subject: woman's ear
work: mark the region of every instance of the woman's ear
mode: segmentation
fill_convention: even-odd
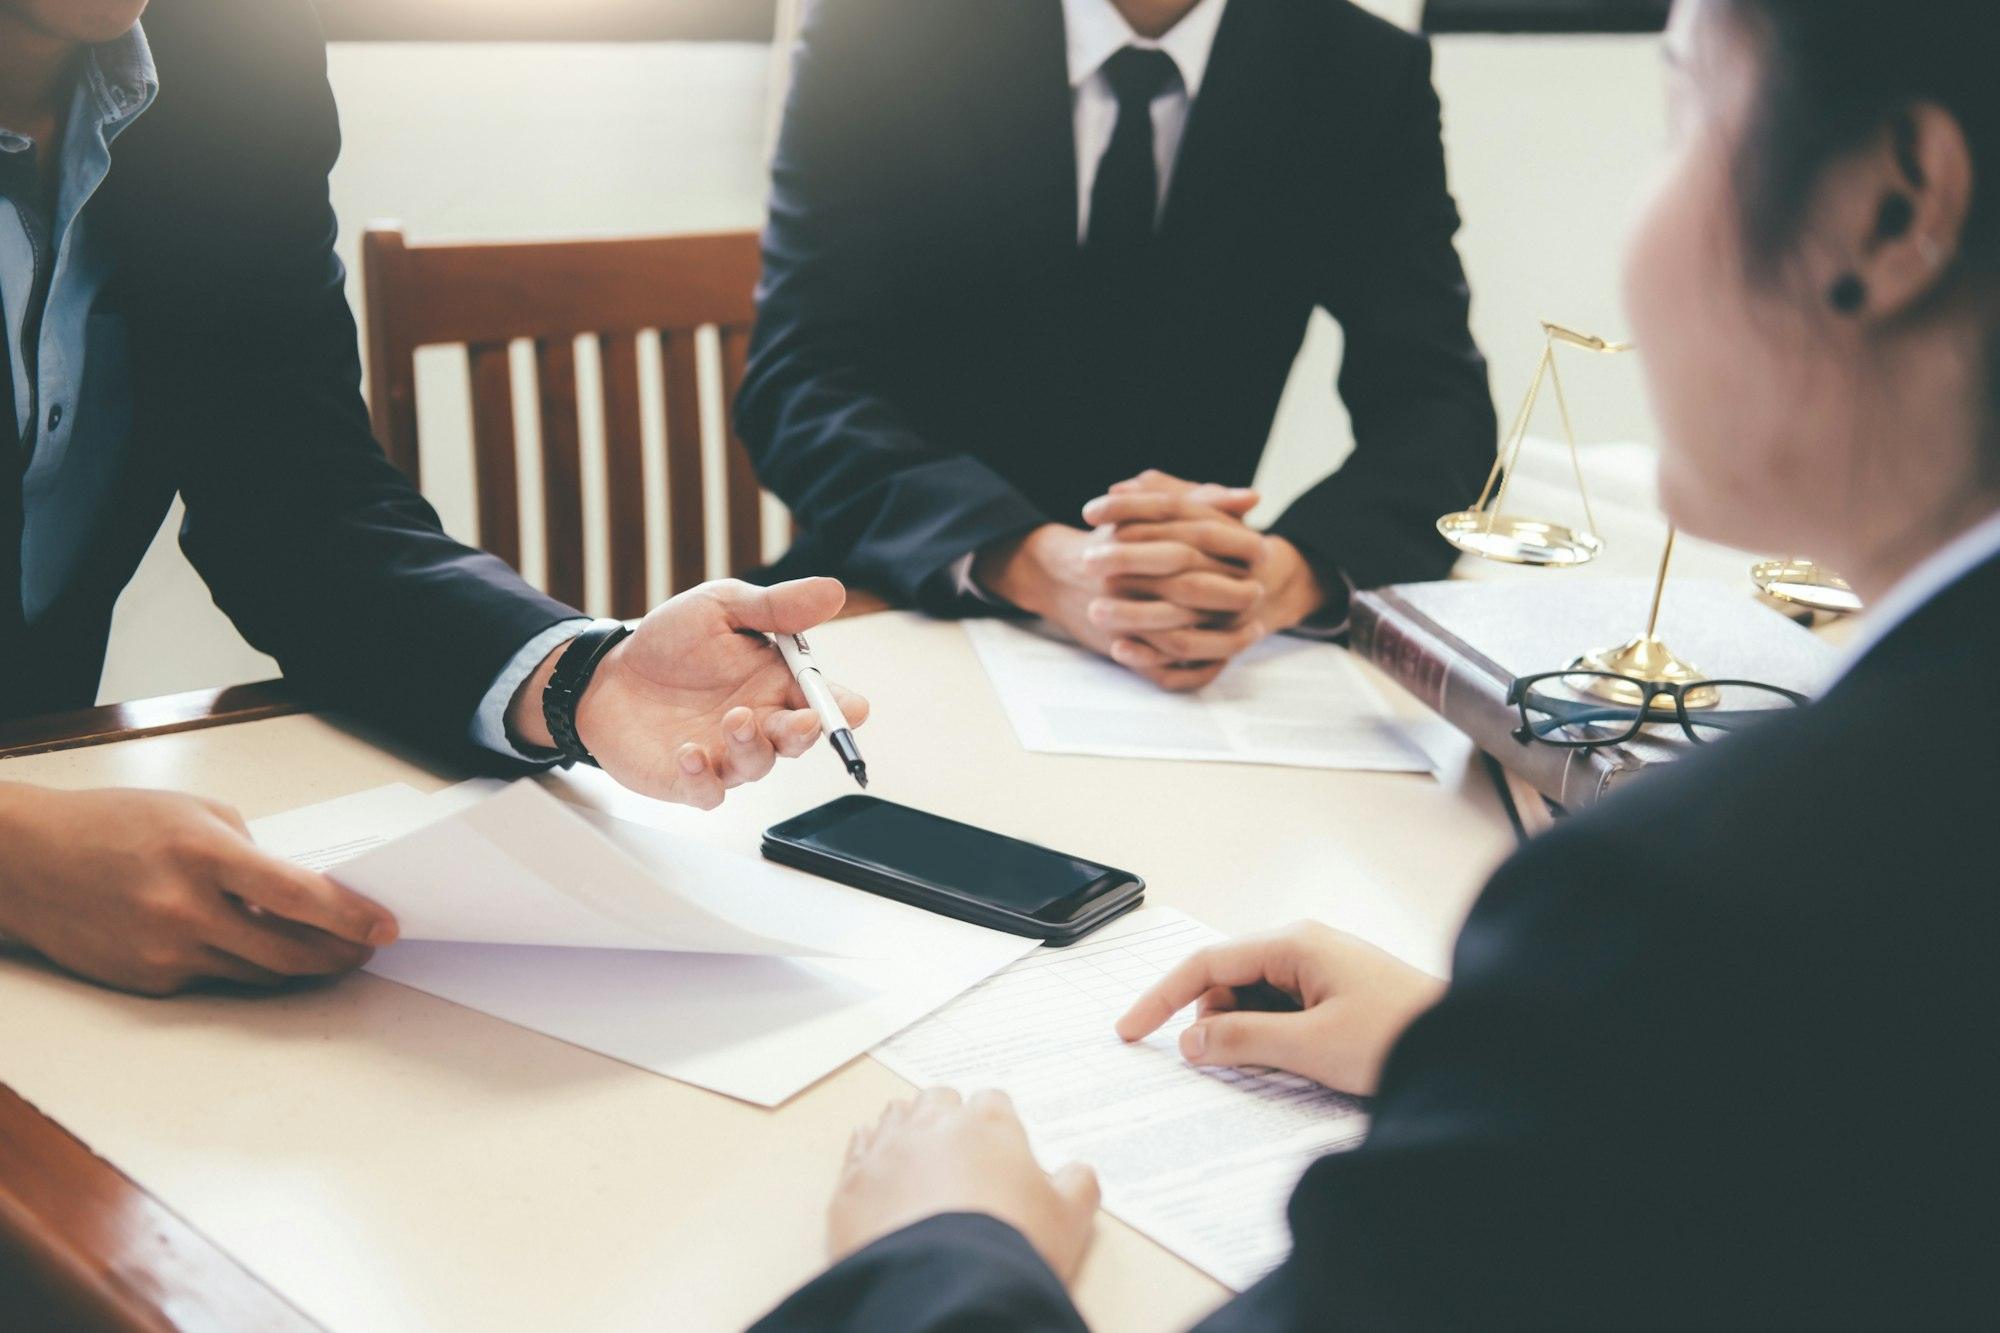
[[[1951,114],[1935,104],[1923,103],[1911,107],[1866,148],[1849,156],[1828,173],[1816,204],[1813,252],[1808,261],[1830,306],[1842,316],[1868,322],[1893,320],[1920,306],[1940,289],[1957,260],[1974,190],[1972,158],[1961,127]]]

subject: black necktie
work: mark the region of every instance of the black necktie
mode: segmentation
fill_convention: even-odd
[[[1178,85],[1180,76],[1173,60],[1161,51],[1127,47],[1114,54],[1102,68],[1118,102],[1118,116],[1111,140],[1099,162],[1092,191],[1085,252],[1092,261],[1108,268],[1125,268],[1134,257],[1144,254],[1153,239],[1159,196],[1151,106],[1155,99]]]

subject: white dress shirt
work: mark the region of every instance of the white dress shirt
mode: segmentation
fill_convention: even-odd
[[[1879,603],[1870,608],[1864,626],[1844,650],[1834,679],[1842,678],[1892,632],[1939,595],[1989,561],[2000,556],[2000,511],[1996,511],[1917,565]]]
[[[1180,146],[1193,103],[1203,83],[1216,35],[1228,0],[1201,0],[1165,35],[1155,40],[1136,33],[1110,0],[1063,0],[1069,82],[1071,86],[1078,203],[1077,237],[1080,246],[1088,235],[1091,198],[1099,165],[1116,128],[1118,103],[1103,67],[1110,58],[1126,46],[1162,51],[1175,63],[1182,87],[1163,92],[1152,104],[1155,162],[1161,211],[1165,207]],[[968,553],[950,567],[954,585],[961,595],[996,602],[972,577],[976,553]]]

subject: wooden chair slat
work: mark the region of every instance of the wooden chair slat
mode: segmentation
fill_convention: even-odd
[[[727,536],[731,572],[751,570],[763,563],[762,490],[749,454],[738,437],[735,425],[735,401],[746,371],[750,333],[747,327],[735,326],[720,329],[722,358],[725,431]]]
[[[639,375],[639,344],[635,334],[600,335],[599,342],[603,384],[610,553],[611,616],[626,619],[642,616],[649,608],[645,491]]]
[[[475,344],[468,348],[468,375],[472,414],[474,471],[479,545],[518,569],[521,562],[521,529],[519,508],[517,451],[509,346],[502,344]]]
[[[661,332],[665,408],[668,491],[668,538],[670,595],[703,582],[706,576],[706,528],[705,473],[702,443],[697,344],[694,330]]]
[[[573,607],[583,607],[585,590],[585,537],[578,400],[574,344],[567,338],[539,340],[536,344],[537,381],[540,417],[548,592]]]

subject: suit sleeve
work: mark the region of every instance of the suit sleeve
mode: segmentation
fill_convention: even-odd
[[[808,8],[772,170],[757,324],[736,420],[759,474],[838,564],[829,570],[899,600],[940,612],[963,607],[948,572],[953,563],[996,540],[1019,535],[1049,520],[1038,508],[986,464],[920,432],[899,408],[887,381],[888,332],[896,319],[893,246],[883,243],[881,219],[900,204],[883,189],[876,165],[914,128],[881,90],[909,77],[884,50],[900,29],[897,16],[868,0],[821,0]]]
[[[1332,258],[1322,303],[1343,327],[1346,350],[1338,385],[1353,425],[1355,449],[1343,466],[1296,501],[1271,528],[1300,548],[1321,571],[1338,570],[1359,589],[1445,577],[1455,557],[1433,528],[1438,516],[1469,503],[1490,465],[1497,430],[1484,361],[1469,332],[1469,290],[1453,241],[1461,219],[1447,185],[1439,101],[1431,83],[1429,44],[1398,37],[1410,54],[1382,112],[1384,128],[1366,177],[1341,183],[1366,201],[1346,252]]]
[[[992,1217],[974,1214],[947,1214],[916,1223],[851,1255],[794,1294],[756,1325],[751,1333],[875,1333],[879,1330],[919,1333],[1088,1333],[1059,1279],[1016,1229]]]
[[[327,183],[340,141],[322,41],[306,4],[261,2],[234,12],[234,33],[163,22],[161,122],[134,127],[172,137],[179,150],[136,159],[142,177],[130,183],[160,204],[132,244],[149,255],[140,306],[156,327],[146,345],[161,349],[141,371],[140,388],[173,444],[176,481],[187,504],[181,544],[223,611],[313,699],[388,723],[407,737],[454,749],[465,747],[480,698],[523,644],[576,612],[532,590],[503,562],[447,538],[434,511],[373,441],[362,398],[355,326],[345,299]],[[153,161],[165,163],[174,180],[142,178]]]

